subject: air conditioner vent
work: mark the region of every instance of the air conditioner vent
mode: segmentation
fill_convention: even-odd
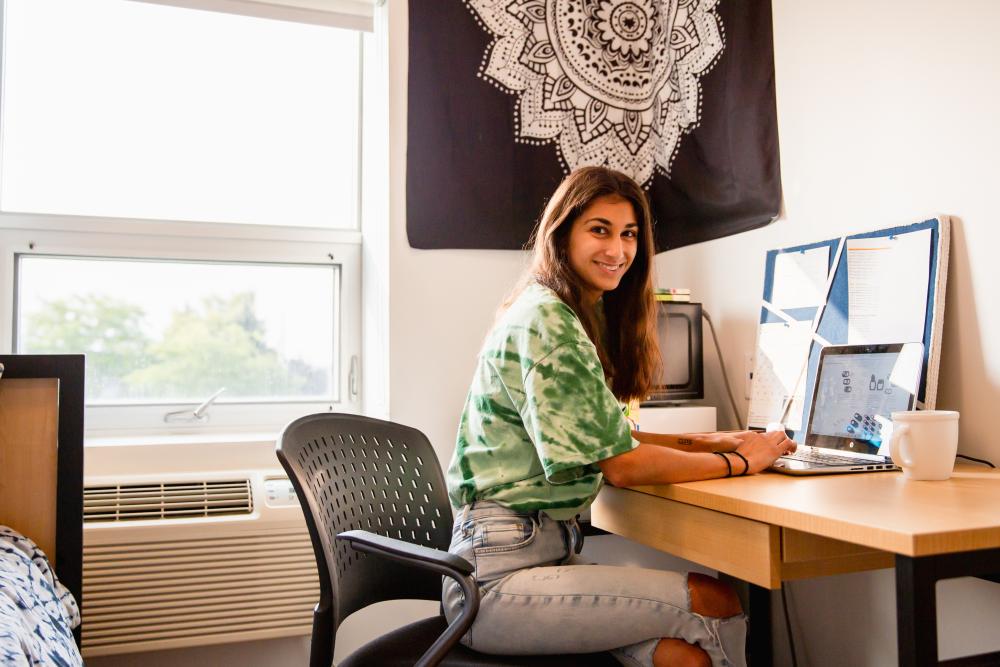
[[[253,509],[250,481],[246,479],[236,480],[175,482],[87,486],[84,491],[84,523],[209,517],[224,515],[251,514]]]
[[[182,534],[193,530],[190,522],[163,523],[145,528],[134,523],[119,530],[117,541],[96,544],[93,539],[101,526],[89,526],[90,540],[84,540],[83,571],[82,646],[85,657],[137,652],[218,643],[306,635],[311,631],[313,610],[319,598],[318,572],[312,545],[302,518],[297,519],[298,526],[257,531],[247,529],[249,521],[235,526],[220,522],[213,527],[214,537]],[[161,534],[177,533],[168,541],[148,539],[155,531]]]

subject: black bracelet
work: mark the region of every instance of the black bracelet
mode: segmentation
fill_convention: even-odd
[[[743,461],[745,465],[745,470],[738,476],[744,476],[748,474],[749,468],[749,463],[747,459],[743,455],[738,452],[734,450],[732,453],[739,457]]]
[[[730,462],[727,456],[721,452],[712,452],[712,453],[721,457],[726,463],[727,469],[727,473],[725,477],[732,477],[732,467]]]

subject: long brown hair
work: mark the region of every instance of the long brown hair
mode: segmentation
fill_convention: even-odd
[[[567,176],[552,195],[527,246],[533,253],[531,265],[503,306],[508,306],[527,285],[535,281],[553,290],[576,313],[590,339],[596,346],[610,389],[619,400],[645,399],[659,370],[660,358],[656,333],[656,317],[652,272],[654,254],[651,213],[646,197],[638,184],[625,174],[603,167],[581,167]],[[603,303],[607,331],[602,331],[597,312],[582,300],[582,280],[571,267],[568,258],[568,243],[573,224],[583,211],[597,198],[608,195],[620,197],[631,204],[639,225],[638,246],[633,261],[616,289],[603,293]]]

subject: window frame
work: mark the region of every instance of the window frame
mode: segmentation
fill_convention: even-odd
[[[176,434],[274,431],[293,418],[312,412],[326,411],[361,412],[360,391],[351,392],[353,370],[355,389],[361,379],[357,375],[361,346],[360,316],[361,310],[361,244],[344,239],[322,243],[223,238],[193,238],[176,235],[148,236],[18,228],[14,225],[17,214],[0,214],[0,283],[12,297],[16,296],[16,256],[69,256],[103,258],[112,257],[157,260],[190,260],[210,262],[246,262],[272,264],[331,264],[339,269],[339,303],[334,315],[335,334],[340,336],[339,355],[335,355],[334,370],[339,395],[328,401],[302,400],[260,402],[219,400],[208,409],[208,423],[168,424],[162,419],[166,412],[197,407],[197,403],[164,402],[135,405],[86,405],[87,435],[103,437],[130,434]],[[0,302],[0,346],[13,352],[16,309],[15,297]]]
[[[227,402],[224,395],[207,410],[207,423],[165,423],[163,417],[167,412],[195,408],[197,404],[169,402],[138,405],[86,405],[86,433],[89,438],[210,434],[275,433],[287,422],[306,413],[324,411],[361,412],[362,235],[361,231],[363,179],[364,95],[367,71],[364,55],[366,34],[360,38],[356,174],[357,196],[353,229],[348,229],[45,214],[0,211],[0,350],[13,352],[17,288],[15,271],[16,255],[46,255],[140,259],[289,264],[335,264],[339,269],[340,298],[334,321],[341,347],[333,362],[339,397],[332,401]],[[0,91],[3,79],[3,36],[6,2],[0,0]],[[0,125],[4,120],[3,101],[0,97]]]

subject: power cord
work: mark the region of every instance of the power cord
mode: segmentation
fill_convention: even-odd
[[[789,585],[789,582],[783,582],[780,590],[781,592],[782,604],[786,629],[791,657],[793,667],[798,667],[797,658],[793,634],[791,626],[788,602],[786,595],[786,589]]]
[[[957,454],[956,457],[964,459],[983,464],[995,469],[996,467],[994,464],[987,460],[960,454]]]
[[[743,423],[732,391],[720,345],[718,341],[712,320],[708,312],[703,307],[702,315],[708,324],[717,353],[719,360],[721,369],[731,408],[733,412],[737,428],[740,428]]]

